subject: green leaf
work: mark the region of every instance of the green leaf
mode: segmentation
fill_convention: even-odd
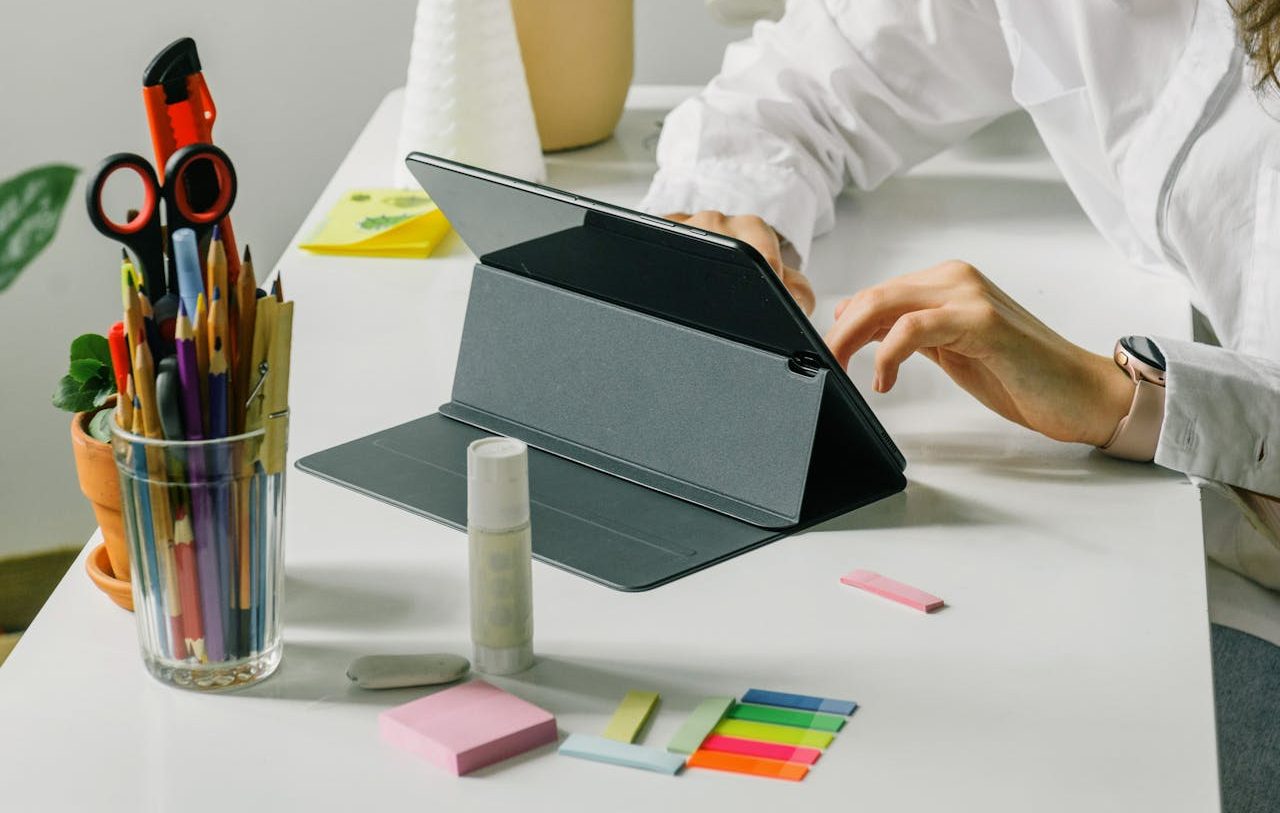
[[[0,291],[5,290],[53,239],[78,170],[68,165],[51,164],[35,168],[0,184]]]
[[[92,437],[105,443],[111,443],[111,433],[110,424],[115,410],[109,409],[104,409],[95,414],[90,421],[88,428],[88,434]]]
[[[106,338],[97,334],[84,334],[73,340],[70,349],[70,357],[73,362],[82,359],[94,359],[111,369],[111,361],[109,345]]]
[[[79,359],[73,359],[70,364],[69,375],[76,380],[83,384],[96,375],[102,370],[104,366],[100,360],[89,358],[81,358]]]
[[[95,407],[102,406],[115,393],[116,389],[111,375],[103,378],[93,379],[87,383],[93,387],[90,391],[92,394],[93,402]]]
[[[70,412],[80,412],[93,408],[94,393],[82,391],[82,384],[68,374],[60,380],[57,391],[52,396],[53,405],[58,408]]]

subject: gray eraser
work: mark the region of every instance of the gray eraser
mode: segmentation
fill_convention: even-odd
[[[467,658],[450,654],[426,654],[422,655],[372,655],[359,657],[351,663],[346,675],[363,689],[384,689],[443,684],[453,682],[465,676],[471,668]]]

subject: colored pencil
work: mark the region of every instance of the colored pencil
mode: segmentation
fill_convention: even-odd
[[[219,290],[224,303],[228,328],[224,334],[222,344],[229,371],[234,369],[235,351],[235,326],[237,322],[233,299],[234,291],[229,284],[228,257],[220,226],[215,224],[209,243],[207,257],[208,292],[211,298],[214,290]],[[227,399],[229,403],[234,403],[234,381],[229,373],[227,381]]]
[[[193,534],[190,515],[185,505],[179,505],[175,512],[175,557],[178,574],[180,595],[182,603],[183,627],[186,645],[189,653],[203,663],[208,661],[201,620],[201,599],[193,544]]]
[[[134,357],[138,346],[146,341],[146,336],[140,298],[135,284],[131,276],[126,284],[124,320],[128,345],[130,364]]]
[[[211,298],[216,290],[221,290],[225,296],[228,291],[228,272],[226,251],[222,241],[219,227],[215,224],[209,244],[206,262],[205,293]]]
[[[200,405],[202,418],[202,436],[207,438],[209,429],[208,420],[208,372],[209,362],[207,332],[207,301],[203,293],[197,297],[197,308],[195,314],[190,314],[194,331],[195,346],[199,372]]]
[[[220,605],[219,553],[213,501],[206,476],[206,464],[203,451],[197,448],[189,450],[188,462],[195,555],[198,575],[199,594],[207,656],[214,661],[224,660],[226,653],[222,609]],[[175,334],[180,386],[182,390],[182,406],[187,439],[197,441],[204,439],[202,410],[200,401],[201,377],[197,356],[198,342],[184,306],[180,304]]]
[[[230,516],[231,494],[227,483],[231,474],[231,461],[225,447],[219,447],[212,452],[209,462],[218,485],[214,489],[215,532],[219,543],[219,580],[228,652],[234,657],[238,652],[236,634],[239,628],[237,591],[239,582],[239,569],[236,562],[240,546],[232,539],[240,523]],[[227,303],[223,296],[224,288],[214,285],[208,316],[209,367],[208,382],[209,404],[209,439],[226,438],[228,431],[228,399],[226,349],[227,321]],[[225,278],[225,268],[220,272]]]
[[[209,438],[224,438],[228,432],[227,393],[227,367],[226,356],[227,310],[226,303],[222,298],[222,289],[214,287],[208,318],[209,331],[207,335],[209,359],[208,373],[209,383]]]
[[[154,591],[159,585],[159,580],[147,575],[159,573],[156,551],[155,515],[152,510],[151,491],[146,484],[149,479],[145,451],[142,444],[135,443],[130,446],[136,476],[133,481],[131,498],[137,518],[136,523],[142,533],[140,557],[133,556],[133,566],[138,571],[133,578],[142,579],[142,584],[149,586],[147,592],[154,598]],[[136,435],[142,436],[142,419],[141,410],[131,408],[131,421],[126,429]],[[124,395],[132,404],[137,404],[131,372]]]
[[[232,411],[234,433],[245,432],[246,402],[253,387],[251,372],[257,303],[256,279],[250,250],[247,245],[236,286],[235,306],[238,313],[236,328],[236,356],[232,376],[236,384],[235,390],[236,394]]]
[[[170,569],[165,565],[173,544],[173,526],[169,504],[169,496],[164,486],[166,475],[164,463],[155,449],[136,443],[134,451],[139,472],[147,484],[152,530],[152,550],[148,554],[148,565],[152,575],[149,581],[157,592],[161,602],[157,609],[158,617],[168,617],[171,625],[175,622],[168,610],[174,603],[163,598]],[[154,388],[154,369],[148,344],[139,345],[134,359],[133,380],[136,397],[134,431],[141,427],[143,435],[150,439],[160,439],[162,435]],[[180,627],[169,632],[173,645],[170,650],[172,656],[180,657],[182,636]]]

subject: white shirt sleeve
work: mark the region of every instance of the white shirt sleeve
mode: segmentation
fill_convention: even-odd
[[[698,95],[667,116],[657,151],[659,170],[640,208],[658,214],[716,209],[729,214],[756,214],[771,224],[804,260],[814,235],[831,229],[834,218],[833,198],[851,183],[863,190],[963,139],[993,119],[1017,107],[1011,95],[1011,65],[995,10],[989,0],[865,0],[855,3],[836,0],[792,1],[780,22],[758,22],[750,39],[728,47],[720,74]]]
[[[1280,497],[1280,363],[1204,344],[1163,338],[1155,339],[1166,360],[1166,397],[1165,414],[1154,462],[1168,468],[1272,497]]]

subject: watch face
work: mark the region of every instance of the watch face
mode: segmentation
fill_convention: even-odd
[[[1166,372],[1166,362],[1165,358],[1157,346],[1148,338],[1144,336],[1125,336],[1120,341],[1122,347],[1133,357],[1149,366]]]

